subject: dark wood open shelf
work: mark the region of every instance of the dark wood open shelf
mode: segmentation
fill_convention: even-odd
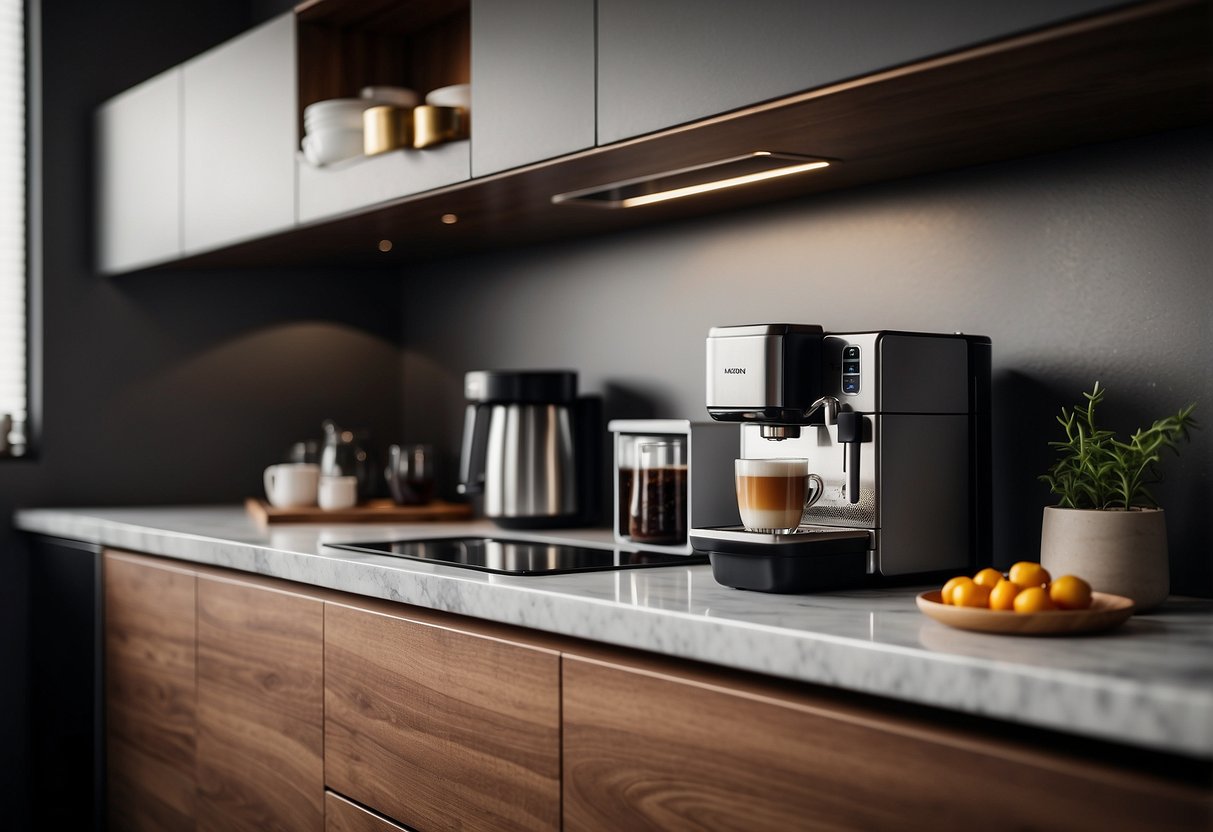
[[[653,134],[378,205],[358,213],[298,227],[284,233],[167,264],[163,268],[315,263],[386,265],[471,251],[601,233],[913,175],[1015,158],[1085,144],[1206,123],[1213,117],[1213,16],[1209,0],[1155,0],[761,104]],[[612,210],[551,203],[553,195],[703,163],[760,150],[801,154],[839,160],[827,170],[639,208]],[[443,224],[444,214],[456,214],[458,223]],[[380,251],[380,240],[392,241],[390,252]]]
[[[311,103],[334,98],[357,97],[363,86],[406,86],[423,95],[434,88],[470,82],[470,0],[309,0],[296,7],[300,132],[303,136],[302,112]]]

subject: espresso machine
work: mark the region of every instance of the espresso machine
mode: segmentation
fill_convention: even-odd
[[[710,554],[715,578],[725,586],[775,592],[800,592],[877,582],[886,578],[968,571],[974,564],[991,561],[990,435],[990,339],[979,336],[886,331],[829,334],[817,325],[765,324],[711,328],[707,340],[706,406],[713,420],[739,423],[741,458],[807,457],[810,470],[824,479],[824,494],[804,512],[800,529],[787,535],[750,532],[739,526],[691,529],[690,538],[696,550]]]

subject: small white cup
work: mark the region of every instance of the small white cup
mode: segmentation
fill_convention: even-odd
[[[323,510],[339,510],[353,507],[357,501],[357,478],[353,476],[326,476],[320,478],[318,494],[319,507]]]
[[[273,506],[281,508],[294,508],[314,506],[317,501],[317,487],[320,471],[319,466],[312,463],[285,463],[268,467],[264,473],[264,485],[267,498]]]

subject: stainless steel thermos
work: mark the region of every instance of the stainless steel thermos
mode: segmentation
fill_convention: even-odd
[[[484,514],[504,528],[526,528],[589,525],[597,520],[601,491],[601,402],[597,397],[577,396],[577,373],[570,371],[471,371],[465,377],[466,414],[461,455],[459,493],[484,495]]]

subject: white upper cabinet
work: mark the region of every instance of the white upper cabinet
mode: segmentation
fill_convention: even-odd
[[[189,255],[288,229],[295,224],[295,150],[298,145],[294,14],[288,12],[186,63],[183,68],[183,213],[184,253]]]
[[[182,250],[180,215],[181,177],[180,167],[181,69],[176,68],[151,79],[107,102],[98,112],[96,125],[97,145],[97,265],[102,272],[110,273],[130,270],[178,258]]]
[[[472,110],[473,114],[472,177],[485,175],[593,147],[595,140],[595,37],[594,0],[473,0],[471,10]]]
[[[1115,0],[1026,0],[1014,3],[966,2],[962,0],[858,0],[840,3],[821,0],[598,0],[597,141],[602,145],[873,72],[1119,5]]]

